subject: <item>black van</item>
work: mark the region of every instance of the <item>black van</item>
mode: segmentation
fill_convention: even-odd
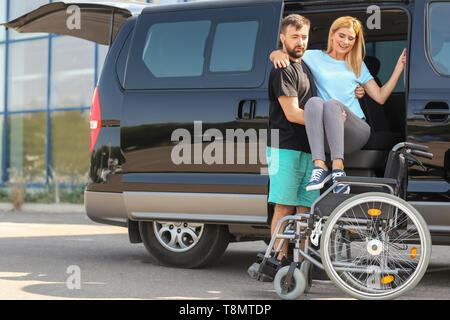
[[[280,19],[287,14],[300,13],[312,20],[309,48],[325,48],[331,21],[342,15],[354,16],[364,23],[367,54],[366,63],[374,77],[382,83],[386,81],[402,49],[407,47],[408,61],[405,76],[385,105],[381,106],[366,96],[360,101],[373,132],[364,149],[346,157],[346,170],[349,175],[366,176],[382,176],[389,149],[402,140],[427,145],[435,157],[409,170],[407,191],[404,195],[421,213],[427,222],[435,244],[450,244],[450,18],[450,0],[391,0],[381,1],[246,0],[242,1],[212,1],[153,6],[125,5],[112,6],[99,3],[51,3],[3,25],[21,32],[48,32],[71,35],[111,46],[94,95],[91,113],[91,156],[90,179],[85,191],[86,214],[94,221],[127,227],[131,243],[143,242],[151,255],[160,263],[182,267],[201,267],[217,260],[230,242],[270,238],[270,224],[273,208],[267,203],[268,185],[265,157],[269,108],[267,86],[271,64],[267,56],[277,47]],[[70,5],[77,5],[81,13],[81,29],[68,29],[66,22]]]

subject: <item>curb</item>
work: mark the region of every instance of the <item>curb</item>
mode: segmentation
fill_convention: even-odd
[[[65,203],[55,204],[57,203],[51,204],[30,203],[26,203],[22,205],[20,212],[36,212],[59,213],[86,213],[85,209],[84,204],[75,204]],[[0,203],[0,211],[13,211],[13,203]]]

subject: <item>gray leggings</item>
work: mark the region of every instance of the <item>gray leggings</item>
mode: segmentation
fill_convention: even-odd
[[[318,97],[312,97],[307,102],[304,108],[305,116],[305,125],[311,150],[313,160],[321,160],[325,161],[325,151],[331,154],[331,159],[344,159],[344,155],[361,149],[367,142],[370,136],[370,127],[365,121],[354,114],[350,109],[340,102],[333,99],[325,101]],[[342,115],[344,109],[346,112],[346,120],[344,124]]]

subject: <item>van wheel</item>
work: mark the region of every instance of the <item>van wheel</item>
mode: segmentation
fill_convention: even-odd
[[[149,254],[159,263],[167,266],[185,268],[200,268],[208,265],[218,260],[227,247],[230,239],[227,226],[221,225],[211,225],[196,223],[174,222],[166,222],[156,221],[154,222],[139,222],[139,228],[142,240]]]

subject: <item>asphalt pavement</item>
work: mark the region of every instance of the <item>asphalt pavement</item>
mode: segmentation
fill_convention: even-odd
[[[143,244],[129,244],[126,228],[103,225],[92,222],[85,214],[82,206],[30,206],[19,212],[10,211],[6,206],[0,205],[0,299],[6,300],[49,299],[132,299],[249,300],[266,300],[279,299],[271,283],[262,283],[249,278],[245,270],[254,262],[257,253],[265,250],[266,246],[262,241],[231,243],[222,258],[214,265],[206,269],[196,270],[179,269],[160,266],[150,259]],[[437,299],[450,300],[450,247],[434,246],[431,261],[427,272],[421,282],[415,289],[399,299],[404,300],[416,299],[431,300]],[[315,282],[310,292],[301,298],[305,300],[323,300],[351,299],[329,282]]]

